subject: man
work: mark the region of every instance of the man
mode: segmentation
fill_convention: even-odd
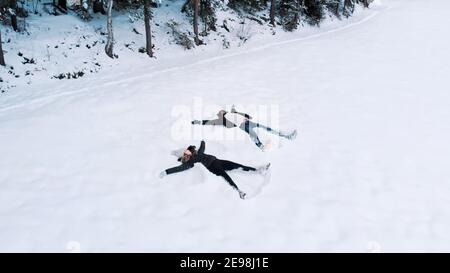
[[[233,104],[231,111],[231,116],[227,111],[223,110],[219,111],[217,115],[218,117],[217,119],[209,120],[194,120],[190,123],[201,125],[216,125],[223,126],[227,128],[231,128],[238,127],[242,130],[249,134],[250,137],[257,146],[262,150],[264,150],[264,146],[260,140],[255,130],[257,128],[261,128],[269,132],[284,138],[291,140],[295,139],[297,132],[296,130],[288,134],[283,132],[274,130],[271,128],[251,121],[252,117],[250,115],[236,111],[236,110]],[[228,116],[231,119],[227,119]]]

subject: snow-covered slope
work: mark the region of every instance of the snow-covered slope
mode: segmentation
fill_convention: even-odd
[[[4,97],[6,92],[21,96],[32,96],[37,94],[30,86],[54,79],[51,83],[56,84],[58,79],[96,77],[98,71],[109,71],[111,67],[120,66],[117,71],[130,71],[139,67],[146,70],[159,70],[163,67],[179,66],[183,63],[187,64],[193,61],[231,53],[238,49],[244,50],[276,41],[307,36],[318,32],[317,28],[309,25],[302,21],[302,25],[293,33],[287,33],[279,26],[275,28],[265,23],[261,25],[249,19],[247,14],[240,15],[225,4],[217,8],[217,30],[208,32],[208,36],[202,36],[203,45],[186,50],[175,42],[173,32],[167,23],[176,23],[178,30],[192,38],[192,19],[180,11],[184,1],[176,0],[166,0],[163,5],[153,10],[152,33],[155,58],[150,59],[141,50],[145,44],[145,34],[142,9],[130,9],[114,12],[113,23],[115,41],[114,52],[119,58],[112,61],[104,52],[107,31],[105,15],[94,14],[93,19],[87,22],[82,20],[71,10],[67,15],[53,16],[37,8],[38,14],[31,13],[28,18],[20,20],[20,26],[25,25],[25,31],[15,32],[9,27],[1,27],[3,45],[7,67],[0,66],[0,95],[1,101],[9,100],[9,96]],[[331,14],[327,14],[326,19],[322,22],[320,31],[335,29],[364,19],[372,12],[358,5],[353,16],[340,20]],[[31,2],[27,2],[29,11],[35,9]],[[25,89],[30,92],[18,92]]]
[[[445,0],[396,0],[374,7],[364,20],[341,29],[312,36],[287,36],[278,42],[249,45],[246,49],[234,49],[225,56],[207,59],[209,53],[189,55],[176,64],[175,60],[126,68],[116,66],[80,80],[35,83],[27,89],[8,93],[0,103],[0,251],[187,251],[402,251],[448,251],[450,171],[447,166],[450,159],[449,86],[450,40],[446,36],[450,3]],[[228,107],[234,103],[250,110],[265,106],[279,111],[278,126],[283,129],[297,128],[300,134],[294,142],[281,141],[280,146],[263,153],[237,130],[225,135],[225,129],[192,127],[192,136],[181,140],[176,125],[181,120],[213,116],[219,107]],[[169,151],[191,144],[197,144],[202,137],[206,140],[206,151],[220,157],[251,165],[272,162],[271,174],[265,177],[236,172],[230,174],[252,198],[244,201],[220,178],[208,173],[201,165],[183,173],[159,179],[157,175],[162,169],[178,164]],[[268,121],[272,116],[256,115],[256,119]],[[265,140],[277,141],[275,137],[264,135]]]

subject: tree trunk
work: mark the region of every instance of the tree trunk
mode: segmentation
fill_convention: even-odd
[[[106,11],[104,10],[103,1],[99,0],[96,0],[92,1],[92,9],[94,13],[96,13],[100,12],[102,14],[106,14]]]
[[[4,58],[4,56],[2,48],[1,33],[0,31],[0,65],[5,66],[6,66]]]
[[[194,7],[193,8],[194,11],[193,26],[195,37],[195,43],[196,45],[200,45],[201,43],[200,38],[199,40],[198,25],[199,7],[199,0],[192,0],[193,2]]]
[[[303,12],[304,4],[304,0],[297,0],[296,3],[296,8],[295,19],[296,25],[297,27],[300,21],[301,16]]]
[[[298,8],[299,18],[300,20],[300,17],[304,15],[305,9],[305,0],[298,0],[297,2]]]
[[[18,30],[17,17],[15,13],[11,13],[11,23],[13,30],[17,32]]]
[[[108,0],[107,15],[107,31],[108,33],[107,42],[105,47],[105,51],[107,55],[111,58],[114,58],[113,48],[114,44],[113,30],[112,23],[112,14],[113,0]]]
[[[273,26],[275,26],[275,14],[276,6],[276,2],[275,0],[271,0],[270,13],[270,24]]]
[[[338,12],[339,16],[343,16],[344,15],[345,5],[345,0],[340,0],[338,6]]]
[[[153,57],[152,44],[151,23],[150,25],[151,17],[151,0],[144,0],[144,19],[145,23],[146,41],[146,52],[149,57]]]
[[[58,4],[62,9],[67,10],[67,1],[65,0],[58,0]]]
[[[208,21],[207,23],[208,12],[206,11],[209,5],[208,0],[204,0],[203,2],[200,2],[200,13],[203,14],[204,30],[205,35],[207,33]]]
[[[18,31],[17,17],[16,13],[17,5],[17,1],[15,0],[10,0],[9,3],[10,12],[11,20],[11,24],[14,31]]]

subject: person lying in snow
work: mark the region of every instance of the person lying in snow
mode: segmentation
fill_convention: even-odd
[[[207,125],[216,125],[223,126],[227,128],[231,128],[238,127],[247,133],[248,133],[253,142],[262,150],[264,150],[264,146],[258,137],[257,133],[255,132],[255,128],[260,128],[264,129],[269,132],[282,137],[292,140],[296,137],[297,133],[296,129],[290,133],[284,133],[280,131],[277,131],[271,128],[255,122],[249,121],[253,118],[250,115],[236,111],[236,110],[233,104],[231,111],[233,115],[229,115],[228,111],[220,110],[217,115],[218,117],[217,119],[209,120],[194,120],[191,122],[192,124]],[[230,120],[225,117],[227,115],[231,120]]]
[[[165,170],[160,173],[160,179],[167,175],[175,173],[184,171],[194,167],[194,164],[199,162],[203,164],[209,171],[218,176],[222,176],[234,189],[238,191],[241,199],[245,199],[246,193],[242,192],[227,173],[226,171],[228,171],[240,168],[245,171],[255,171],[264,174],[266,170],[270,167],[270,163],[261,167],[257,168],[246,166],[233,162],[226,160],[217,159],[215,156],[204,153],[205,149],[205,142],[201,140],[200,148],[196,151],[196,147],[191,145],[184,151],[182,156],[177,160],[182,162],[182,164],[176,167],[170,168]]]

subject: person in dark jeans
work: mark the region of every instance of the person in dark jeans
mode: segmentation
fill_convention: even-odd
[[[245,171],[263,171],[268,169],[270,165],[269,164],[265,166],[258,169],[253,167],[247,166],[241,164],[226,160],[217,159],[215,156],[204,153],[205,149],[205,142],[201,141],[200,147],[197,151],[195,146],[190,146],[184,151],[182,156],[178,160],[182,162],[182,164],[176,167],[170,168],[160,173],[161,178],[167,175],[176,173],[184,171],[189,169],[193,167],[195,163],[201,163],[212,173],[222,177],[236,190],[237,190],[241,199],[245,199],[246,194],[238,188],[238,187],[227,173],[226,171],[228,171],[240,168]]]
[[[251,121],[252,117],[250,115],[236,111],[234,104],[230,113],[243,117],[243,120],[231,121],[224,116],[228,114],[228,112],[224,110],[219,111],[217,115],[218,117],[217,119],[209,120],[194,120],[191,122],[192,124],[207,125],[216,125],[223,126],[227,128],[231,128],[238,127],[247,133],[255,144],[262,150],[264,150],[264,146],[254,129],[261,128],[269,132],[282,137],[292,140],[296,137],[297,131],[295,130],[290,133],[284,133],[280,131],[277,131],[271,128],[255,122]]]

